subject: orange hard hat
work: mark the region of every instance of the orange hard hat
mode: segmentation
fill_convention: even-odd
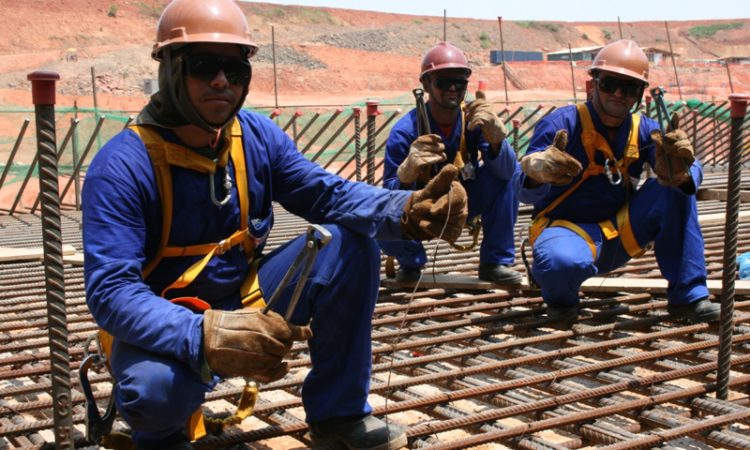
[[[593,75],[599,71],[605,71],[619,74],[634,78],[648,85],[649,62],[646,55],[636,42],[631,40],[623,39],[611,43],[603,47],[597,54],[592,63],[589,74]]]
[[[246,17],[234,0],[173,0],[163,11],[158,23],[156,40],[152,52],[152,58],[160,60],[163,49],[173,45],[196,43],[217,43],[236,44],[246,48],[248,59],[257,52],[258,46],[250,40],[250,35]]]
[[[472,72],[468,65],[468,61],[463,52],[457,47],[447,42],[440,42],[426,52],[423,58],[421,66],[420,82],[425,75],[431,72],[443,69],[465,69],[468,77]]]

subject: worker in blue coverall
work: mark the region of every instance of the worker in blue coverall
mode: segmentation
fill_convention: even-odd
[[[303,384],[302,399],[314,447],[335,445],[353,449],[390,449],[407,445],[403,428],[372,416],[367,400],[371,370],[371,321],[379,286],[379,250],[375,239],[427,239],[438,237],[454,242],[466,221],[467,201],[455,167],[447,167],[424,189],[416,192],[387,190],[344,180],[310,162],[296,150],[293,141],[268,118],[241,109],[251,80],[250,59],[258,48],[250,41],[245,13],[231,0],[173,0],[160,17],[153,56],[159,63],[159,90],[137,118],[136,124],[114,136],[99,152],[89,167],[83,193],[83,225],[87,303],[98,325],[114,338],[111,360],[116,408],[132,429],[134,443],[139,449],[192,449],[185,424],[223,376],[244,376],[263,383],[279,379],[288,372],[283,358],[295,341],[308,340],[312,367]],[[264,255],[263,246],[273,223],[272,201],[311,222],[324,224],[333,237],[318,255],[289,323],[276,312],[261,313],[254,300],[272,294],[305,243],[303,236]],[[285,312],[298,275],[272,307]]]
[[[463,104],[471,71],[465,56],[459,48],[447,42],[440,42],[426,52],[423,58],[419,79],[429,99],[425,104],[431,133],[420,136],[419,117],[418,109],[413,109],[394,125],[387,140],[384,167],[384,187],[391,189],[418,189],[445,164],[452,163],[461,169],[461,179],[469,198],[469,218],[480,216],[483,234],[480,250],[479,279],[499,284],[516,285],[521,283],[523,276],[512,268],[515,256],[514,228],[519,206],[513,179],[520,169],[513,150],[505,139],[506,131],[505,125],[481,93],[467,106]],[[397,259],[400,264],[395,278],[400,281],[417,280],[426,261],[425,249],[420,241],[388,241],[379,243],[384,253]]]
[[[702,167],[694,157],[694,152],[686,133],[678,128],[675,117],[663,138],[657,122],[630,111],[639,103],[648,84],[648,59],[634,41],[620,40],[607,45],[598,53],[589,71],[593,82],[590,99],[584,104],[559,108],[537,123],[526,154],[521,160],[522,174],[517,181],[521,202],[534,204],[534,220],[529,229],[529,237],[533,247],[533,276],[540,286],[549,317],[564,322],[573,322],[579,314],[579,288],[586,279],[598,274],[605,274],[625,264],[630,258],[640,256],[652,242],[659,268],[668,282],[668,311],[671,316],[697,322],[718,321],[720,306],[708,300],[703,237],[698,223],[695,193],[702,180]],[[638,185],[645,164],[651,166],[656,176]]]

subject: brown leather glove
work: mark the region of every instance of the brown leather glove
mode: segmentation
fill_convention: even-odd
[[[237,376],[250,377],[259,382],[269,382],[282,378],[288,371],[287,363],[281,360],[289,351],[294,341],[301,341],[309,339],[313,335],[309,327],[292,325],[285,321],[283,317],[274,312],[263,314],[260,310],[247,308],[234,311],[210,310],[205,311],[203,327],[205,359],[212,371],[224,376]]]
[[[569,184],[573,179],[577,175],[581,172],[582,166],[579,161],[564,151],[568,143],[567,130],[559,130],[556,134],[552,145],[548,146],[545,150],[524,156],[521,160],[521,170],[531,179],[539,183],[549,183],[558,186]]]
[[[486,99],[484,91],[477,91],[475,100],[470,103],[467,110],[467,120],[468,124],[467,129],[472,130],[481,127],[482,134],[485,140],[495,148],[507,137],[507,132],[505,124],[501,118],[494,112],[492,106]]]
[[[694,155],[694,151],[687,134],[678,128],[679,124],[678,114],[674,114],[671,119],[669,128],[667,133],[662,137],[660,131],[656,130],[652,131],[651,136],[655,144],[655,164],[654,171],[660,184],[673,187],[680,186],[691,178],[690,172],[690,168],[695,159]]]
[[[404,235],[411,239],[424,240],[440,237],[449,242],[455,242],[460,235],[468,215],[467,196],[465,189],[456,179],[459,171],[453,164],[447,164],[423,189],[417,191],[410,196],[404,207],[401,223]]]
[[[397,169],[397,176],[402,184],[410,184],[416,181],[420,173],[420,169],[446,160],[445,147],[440,136],[435,134],[429,134],[418,137],[410,146],[409,153],[406,158]]]

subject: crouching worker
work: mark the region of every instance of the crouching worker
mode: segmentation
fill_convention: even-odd
[[[379,249],[374,239],[432,239],[445,227],[444,239],[456,240],[467,217],[466,193],[456,179],[456,168],[448,167],[421,191],[390,191],[341,179],[303,158],[290,138],[266,117],[242,110],[252,75],[250,59],[258,49],[250,40],[245,14],[232,0],[173,0],[160,17],[153,57],[159,61],[159,88],[132,126],[110,139],[89,166],[83,194],[83,219],[87,304],[98,325],[114,338],[110,362],[115,384],[113,393],[117,410],[132,429],[134,444],[140,449],[191,449],[185,425],[223,376],[247,376],[263,383],[277,380],[288,372],[283,359],[295,341],[308,340],[312,369],[303,382],[302,399],[314,446],[335,444],[352,449],[389,449],[406,445],[404,429],[374,417],[367,400],[371,370],[371,321],[379,285]],[[263,296],[272,294],[305,243],[304,235],[264,255],[265,240],[273,224],[273,201],[310,222],[324,225],[332,240],[319,252],[289,323],[276,312],[262,313]],[[284,312],[297,283],[294,278],[271,308]],[[189,302],[197,311],[179,305]]]
[[[593,61],[590,71],[593,83],[592,98],[584,104],[560,108],[539,121],[529,144],[529,150],[521,161],[523,175],[518,179],[519,197],[522,202],[534,204],[534,218],[528,236],[533,246],[533,276],[539,284],[550,318],[570,322],[578,317],[580,286],[587,278],[612,271],[643,252],[652,243],[661,274],[668,280],[668,312],[674,317],[697,322],[718,321],[720,307],[708,300],[703,238],[698,221],[695,194],[702,179],[702,168],[685,133],[674,126],[662,138],[659,125],[648,117],[630,112],[639,103],[648,84],[648,59],[634,41],[620,40],[604,47]],[[646,162],[653,168],[656,176],[635,189]]]

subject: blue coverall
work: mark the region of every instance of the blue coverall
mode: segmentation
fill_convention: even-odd
[[[558,206],[546,215],[552,219],[566,219],[585,229],[596,245],[596,258],[582,236],[566,228],[557,226],[545,228],[534,244],[532,274],[541,287],[543,299],[549,306],[560,307],[574,306],[579,303],[578,289],[585,280],[597,274],[604,274],[624,265],[630,258],[618,238],[606,240],[597,222],[614,218],[619,208],[629,201],[630,222],[637,242],[642,248],[653,242],[656,259],[662,274],[668,282],[667,300],[672,304],[688,304],[708,296],[704,255],[704,242],[698,221],[695,194],[704,174],[697,159],[690,168],[691,182],[677,188],[663,186],[654,178],[647,179],[635,193],[623,183],[614,186],[604,173],[590,178]],[[540,151],[551,145],[558,130],[567,130],[569,138],[567,152],[578,160],[585,170],[588,160],[581,139],[582,126],[575,106],[566,106],[555,111],[538,122],[530,142],[527,154]],[[657,122],[642,116],[638,134],[639,158],[629,166],[629,176],[637,182],[647,161],[653,168],[655,163],[655,146],[650,136],[651,131],[659,129]],[[526,174],[521,174],[516,182],[521,202],[534,204],[535,215],[570,187],[546,184],[533,188],[525,188]],[[610,139],[592,104],[587,103],[596,130],[607,139],[617,159],[622,159],[633,117],[628,116],[616,132],[616,137]],[[603,153],[596,152],[596,162],[604,164]],[[570,184],[576,183],[580,178],[579,174]]]
[[[514,227],[516,222],[519,204],[513,179],[521,171],[514,152],[506,140],[502,142],[498,155],[494,159],[489,156],[489,145],[481,136],[481,131],[478,127],[475,131],[466,131],[466,145],[474,165],[478,166],[477,155],[471,149],[476,148],[481,155],[481,163],[476,171],[476,178],[472,180],[461,180],[468,194],[469,219],[481,214],[483,237],[480,250],[480,263],[512,265],[515,257]],[[401,185],[397,175],[397,169],[407,156],[411,145],[418,136],[416,109],[413,109],[398,121],[392,129],[386,143],[383,180],[384,187],[390,189],[415,189],[423,186],[416,183],[409,185]],[[426,252],[420,241],[400,240],[402,241],[378,241],[385,255],[393,256],[398,260],[400,267],[408,269],[421,269],[426,263]],[[445,137],[430,113],[428,101],[427,108],[431,131],[441,136],[445,149],[447,159],[445,163],[436,164],[433,175],[446,164],[453,161],[459,149],[462,131],[462,122],[460,114],[453,125],[450,136]]]
[[[157,295],[200,257],[164,258],[145,281],[141,271],[157,250],[161,233],[162,207],[149,155],[141,139],[129,129],[118,134],[102,148],[88,169],[83,194],[83,225],[87,303],[98,325],[116,338],[111,361],[116,383],[114,393],[118,410],[133,429],[135,444],[157,446],[180,433],[189,417],[219,380],[206,384],[201,381],[200,371],[203,360],[202,317]],[[265,238],[273,223],[272,202],[279,202],[285,209],[313,223],[324,223],[334,238],[319,254],[291,322],[305,325],[312,318],[313,336],[309,343],[313,368],[304,381],[302,396],[308,422],[337,417],[367,414],[372,411],[367,401],[371,366],[371,320],[379,284],[379,250],[374,239],[402,238],[399,219],[410,192],[385,190],[341,179],[305,159],[296,149],[291,139],[266,117],[242,110],[237,116],[241,123],[248,178],[252,234],[259,239],[256,255],[261,253]],[[182,246],[218,242],[239,229],[239,208],[235,183],[231,200],[225,206],[215,207],[209,196],[209,174],[172,166],[174,212],[169,244]],[[169,297],[196,296],[210,303],[212,308],[228,310],[240,308],[239,288],[248,273],[249,261],[240,245],[213,259],[193,283],[185,288],[167,292]],[[263,257],[258,275],[265,295],[271,295],[304,243],[299,237]],[[284,312],[295,283],[294,279],[274,309]],[[218,192],[223,192],[221,175],[212,177]],[[168,141],[177,139],[168,130],[159,131]],[[227,165],[232,179],[237,180],[232,160]]]

